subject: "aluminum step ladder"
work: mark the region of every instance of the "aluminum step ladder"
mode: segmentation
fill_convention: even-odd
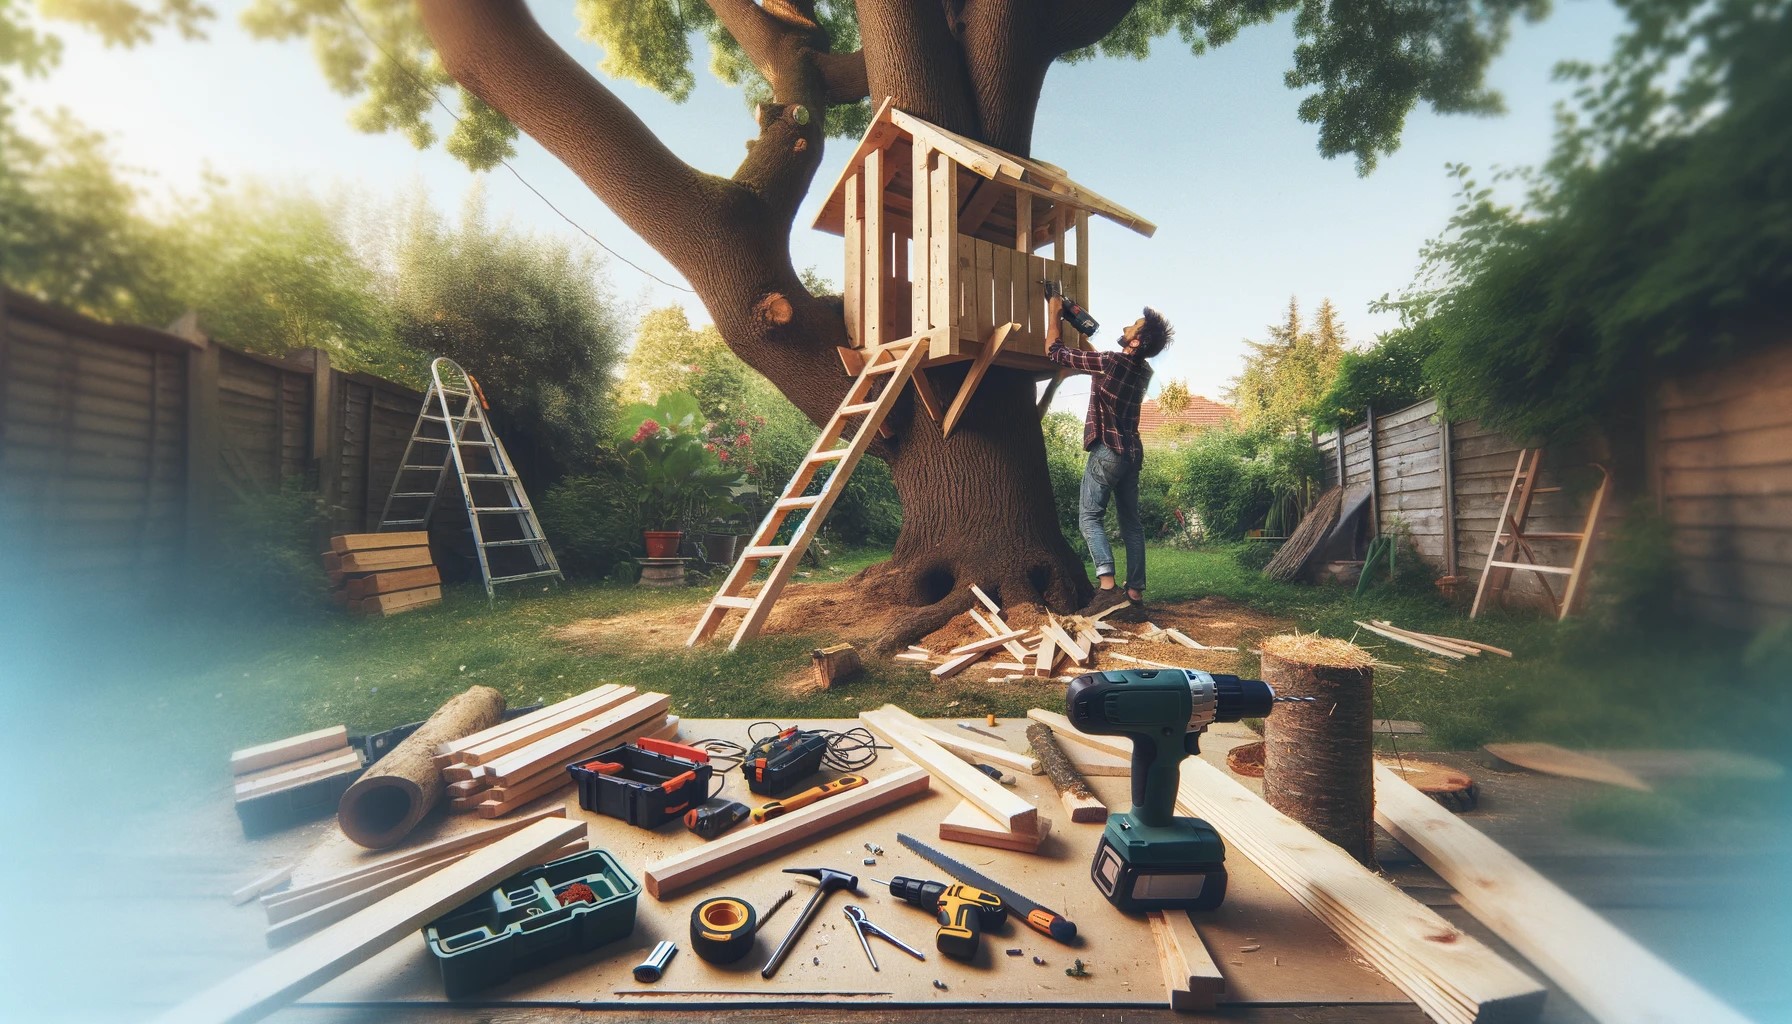
[[[861,457],[882,428],[884,420],[928,354],[933,331],[877,348],[864,362],[835,412],[824,424],[818,438],[777,501],[773,505],[716,594],[711,599],[686,644],[691,647],[713,635],[729,612],[744,609],[744,616],[729,645],[730,651],[758,634],[782,588],[786,585]],[[790,515],[799,511],[807,513],[786,545],[773,543]],[[752,595],[743,593],[763,563],[770,563],[770,575]],[[814,495],[807,493],[822,467],[835,466]],[[874,399],[871,392],[880,380],[887,382]]]
[[[448,358],[436,358],[430,365],[431,383],[382,511],[378,531],[427,528],[451,472],[458,480],[488,601],[493,600],[497,584],[551,577],[565,579],[504,447],[485,414],[489,406],[475,378]],[[494,576],[493,559],[503,562],[505,567]],[[488,532],[500,534],[499,539],[487,539]]]
[[[1565,619],[1576,605],[1586,561],[1609,481],[1609,473],[1599,463],[1590,464],[1602,474],[1580,531],[1528,531],[1525,526],[1535,495],[1561,492],[1561,487],[1539,487],[1542,448],[1530,448],[1521,450],[1495,530],[1469,617],[1476,618],[1493,598],[1504,598],[1513,571],[1525,571],[1535,574],[1557,620]],[[1576,549],[1571,565],[1542,564],[1531,541],[1572,541]],[[1550,581],[1550,576],[1566,576],[1565,591],[1559,596]]]

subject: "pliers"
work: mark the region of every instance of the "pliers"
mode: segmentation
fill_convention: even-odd
[[[843,909],[857,935],[874,971],[881,971],[867,939],[867,933],[884,939],[919,960],[925,960],[924,954],[881,929],[869,921],[861,908],[856,905],[848,905]]]

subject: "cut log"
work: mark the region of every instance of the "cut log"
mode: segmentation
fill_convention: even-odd
[[[873,813],[906,798],[928,791],[931,776],[920,767],[900,768],[853,789],[750,828],[738,828],[716,840],[650,864],[644,874],[644,884],[649,893],[663,902],[706,880],[736,871],[762,856],[796,845],[808,845],[836,826]]]
[[[1097,823],[1107,821],[1108,809],[1094,794],[1083,777],[1075,769],[1047,726],[1034,722],[1027,727],[1026,734],[1032,750],[1058,793],[1071,821],[1075,823]]]
[[[1377,821],[1456,890],[1460,904],[1555,982],[1598,1021],[1627,1024],[1743,1024],[1745,1018],[1469,824],[1444,811],[1383,766],[1376,770]]]
[[[390,848],[400,842],[443,796],[444,781],[432,754],[437,745],[492,726],[500,720],[504,707],[504,697],[491,687],[476,686],[444,703],[420,728],[381,759],[344,793],[337,816],[344,833],[357,844],[374,849]]]
[[[849,642],[812,650],[811,654],[814,679],[823,690],[830,689],[836,684],[850,681],[862,675],[863,668],[858,652]]]
[[[1005,788],[948,751],[922,732],[911,730],[899,717],[879,712],[862,712],[858,718],[907,758],[925,769],[946,785],[990,815],[1004,828],[1028,832],[1037,832],[1038,810],[1016,793]]]
[[[230,756],[230,769],[235,774],[240,775],[337,750],[347,745],[347,727],[340,725],[236,751]]]
[[[1051,819],[1039,816],[1037,832],[1017,831],[1003,828],[998,822],[969,801],[961,800],[953,810],[941,819],[938,832],[940,839],[1020,852],[1036,853],[1049,835],[1052,827]]]
[[[260,1019],[360,963],[521,868],[542,862],[546,855],[585,833],[586,822],[555,820],[536,823],[302,941],[247,968],[157,1017],[158,1024],[239,1024]]]
[[[1364,866],[1373,864],[1372,705],[1373,696],[1372,657],[1345,641],[1309,634],[1268,637],[1261,646],[1261,675],[1279,696],[1316,698],[1312,703],[1282,703],[1265,719],[1263,793],[1269,804],[1339,846]]]

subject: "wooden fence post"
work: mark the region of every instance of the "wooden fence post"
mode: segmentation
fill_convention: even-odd
[[[1453,577],[1457,575],[1459,566],[1457,553],[1455,520],[1456,508],[1453,467],[1453,445],[1451,424],[1447,416],[1440,414],[1439,435],[1441,479],[1441,499],[1443,507],[1443,521],[1446,575]]]
[[[220,457],[219,412],[220,349],[200,330],[195,313],[188,312],[171,326],[170,331],[192,343],[194,347],[187,355],[187,424],[185,449],[186,487],[185,521],[189,556],[197,556],[206,549],[213,533],[213,514],[216,507]]]
[[[1373,536],[1381,536],[1380,496],[1378,476],[1377,437],[1375,419],[1372,405],[1366,408],[1365,424],[1367,437],[1368,468],[1371,493],[1370,511]]]

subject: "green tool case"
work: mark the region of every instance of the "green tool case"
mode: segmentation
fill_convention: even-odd
[[[428,949],[439,967],[447,997],[462,998],[514,977],[515,973],[625,937],[633,931],[640,886],[606,850],[589,850],[513,874],[488,891],[434,921],[423,931]],[[596,902],[579,901],[562,905],[559,894],[578,882],[590,887]]]

